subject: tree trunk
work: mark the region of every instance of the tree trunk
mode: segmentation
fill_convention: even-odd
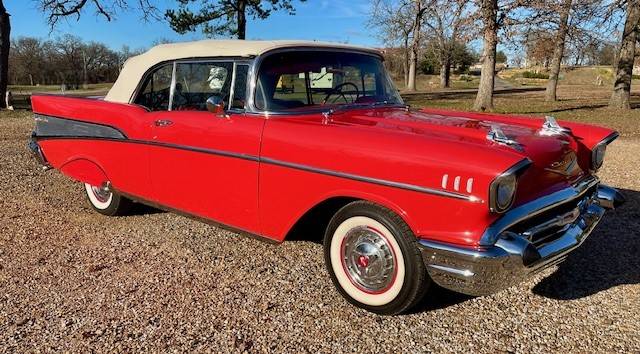
[[[33,75],[31,74],[29,74],[30,84],[31,86],[35,86],[34,85]]]
[[[87,62],[86,53],[83,49],[82,53],[83,63],[83,89],[87,89],[88,87],[88,77]]]
[[[627,15],[620,47],[619,58],[617,66],[614,86],[609,105],[611,107],[625,109],[630,109],[630,97],[632,74],[635,56],[635,47],[640,25],[640,0],[629,0],[627,8]]]
[[[413,30],[413,38],[410,55],[410,59],[408,79],[407,88],[408,91],[416,91],[416,81],[418,54],[420,42],[420,33],[422,14],[423,13],[422,4],[421,0],[414,0],[415,4],[415,16]]]
[[[474,110],[480,111],[493,110],[493,95],[495,75],[497,36],[497,0],[482,0],[481,13],[484,27],[483,36],[483,51],[481,77],[477,95],[474,105]]]
[[[246,1],[244,0],[239,0],[237,4],[238,8],[237,13],[237,33],[238,39],[243,40],[247,39],[246,38]]]
[[[441,65],[440,72],[440,87],[443,88],[449,88],[450,86],[451,61],[451,59],[446,56],[441,60],[443,61]]]
[[[572,6],[573,0],[564,0],[560,14],[560,19],[558,31],[556,35],[556,46],[554,50],[549,77],[545,94],[545,101],[557,101],[557,93],[556,95],[559,74],[564,53],[565,42],[568,31],[568,21]]]
[[[405,37],[404,46],[404,50],[403,57],[404,55],[403,66],[404,82],[405,88],[408,84],[409,68],[409,63],[410,59],[409,54],[409,47],[408,43],[409,39],[408,37]]]
[[[0,0],[0,99],[0,108],[6,108],[6,103],[4,98],[6,94],[8,82],[8,63],[10,47],[10,16],[7,12],[3,4],[2,0]]]

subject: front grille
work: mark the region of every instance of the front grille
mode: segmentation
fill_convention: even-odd
[[[522,221],[509,228],[510,231],[523,236],[529,240],[532,244],[538,248],[556,240],[574,223],[585,210],[585,209],[593,197],[597,189],[596,184],[584,193],[582,197],[561,204],[532,217]]]

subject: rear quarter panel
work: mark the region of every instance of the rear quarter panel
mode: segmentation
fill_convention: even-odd
[[[86,122],[115,128],[127,138],[126,142],[118,139],[87,136],[41,136],[37,138],[45,156],[52,166],[70,177],[79,181],[98,185],[107,180],[111,181],[115,188],[128,193],[151,199],[152,193],[149,182],[147,145],[135,143],[136,140],[142,141],[148,139],[151,133],[150,126],[143,118],[147,111],[141,107],[104,101],[96,99],[79,98],[50,95],[52,96],[32,96],[33,111],[38,119],[61,118],[70,121]]]

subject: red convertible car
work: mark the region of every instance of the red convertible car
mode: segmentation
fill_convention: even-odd
[[[351,303],[379,314],[399,314],[420,301],[432,282],[461,293],[484,296],[515,284],[534,273],[563,261],[589,235],[606,211],[624,202],[617,190],[600,184],[596,172],[602,165],[606,148],[619,134],[607,128],[557,121],[552,117],[536,118],[427,109],[415,110],[405,105],[384,68],[382,56],[377,50],[331,43],[287,41],[201,41],[189,43],[161,45],[127,61],[116,83],[104,99],[40,96],[32,97],[36,123],[30,147],[45,168],[54,168],[83,183],[90,203],[97,212],[107,215],[123,215],[134,201],[186,214],[281,243],[293,230],[320,231],[324,236],[324,255],[328,271],[339,292]]]

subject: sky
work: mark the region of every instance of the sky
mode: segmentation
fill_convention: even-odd
[[[165,39],[172,41],[198,40],[204,38],[200,32],[194,32],[183,35],[173,32],[167,22],[159,22],[155,20],[148,22],[141,21],[139,12],[118,13],[116,18],[109,22],[102,17],[96,17],[92,7],[85,10],[79,20],[74,16],[60,22],[52,32],[46,21],[44,14],[38,11],[36,0],[5,0],[4,4],[11,16],[11,37],[27,36],[45,39],[52,39],[65,34],[73,34],[87,41],[95,41],[103,43],[114,49],[120,49],[124,44],[133,49],[150,47],[154,41]],[[247,27],[247,39],[299,39],[341,42],[369,46],[381,45],[373,32],[366,27],[367,13],[371,4],[370,0],[308,0],[304,3],[294,2],[297,14],[292,16],[284,12],[275,12],[266,20],[249,20]],[[176,1],[164,0],[155,0],[161,9],[173,5]]]

